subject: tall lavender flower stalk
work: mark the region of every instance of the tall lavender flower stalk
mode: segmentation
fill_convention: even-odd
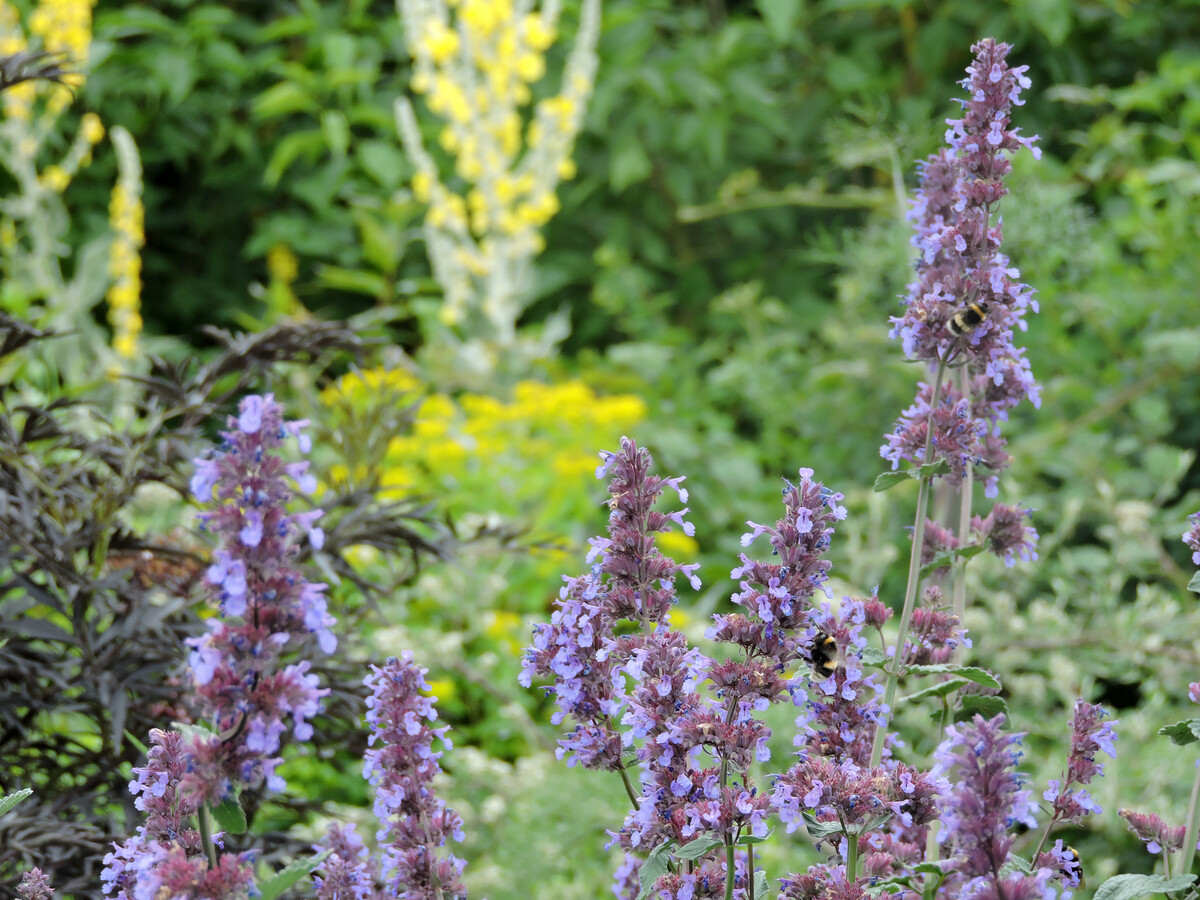
[[[1038,388],[1023,350],[1013,344],[1014,329],[1024,330],[1026,312],[1038,310],[1031,291],[1000,250],[1003,230],[993,214],[1007,191],[1002,179],[1012,170],[1007,156],[1024,146],[1040,158],[1038,149],[1009,124],[1011,110],[1030,83],[1024,66],[1012,68],[1005,62],[1011,46],[986,38],[973,46],[974,59],[962,84],[968,94],[961,119],[948,120],[947,148],[931,156],[921,168],[921,186],[910,215],[917,229],[912,242],[920,251],[916,280],[910,285],[904,315],[893,319],[892,336],[901,340],[907,358],[927,362],[933,374],[932,384],[920,384],[915,403],[903,413],[880,452],[897,469],[904,460],[921,471],[908,581],[895,647],[904,648],[916,599],[927,523],[928,500],[934,478],[943,477],[962,490],[957,545],[966,545],[973,522],[979,530],[977,538],[1007,560],[1014,554],[1032,557],[1036,531],[1010,525],[1010,508],[982,519],[971,520],[971,487],[976,466],[987,467],[986,494],[996,496],[996,474],[1009,463],[999,425],[1024,397],[1039,405]],[[883,703],[893,706],[902,660],[893,658]],[[960,563],[952,610],[961,620],[964,590]],[[886,729],[876,732],[871,763],[881,760]],[[958,366],[958,385],[944,385],[947,367]]]
[[[381,824],[377,837],[384,852],[382,875],[388,890],[406,900],[465,900],[467,894],[460,877],[466,862],[442,850],[448,837],[462,842],[461,819],[434,794],[431,781],[442,771],[438,759],[453,746],[444,727],[434,727],[438,717],[432,698],[421,693],[430,690],[424,676],[428,670],[414,663],[411,651],[406,651],[401,659],[391,658],[383,667],[373,666],[363,683],[372,691],[367,700],[367,720],[371,729],[364,765],[364,777],[376,788],[375,813]],[[360,857],[357,845],[344,851],[347,859]],[[443,750],[433,750],[434,741],[440,742]]]
[[[294,563],[304,540],[319,548],[324,536],[316,522],[321,512],[288,513],[293,480],[306,492],[316,487],[305,462],[285,463],[278,452],[289,438],[296,438],[303,453],[311,447],[300,422],[285,423],[281,406],[269,395],[244,397],[215,457],[197,460],[191,488],[202,503],[216,503],[200,520],[221,542],[206,576],[215,613],[206,635],[189,640],[189,702],[200,725],[184,732],[153,730],[147,765],[135,769],[130,789],[147,818],[135,834],[105,856],[104,890],[122,900],[145,900],[155,896],[237,898],[253,890],[252,854],[218,852],[218,836],[210,834],[208,808],[236,802],[239,789],[284,790],[285,782],[277,773],[281,740],[288,731],[300,742],[312,737],[311,719],[328,690],[320,687],[307,659],[289,664],[283,657],[284,650],[305,649],[312,637],[327,654],[336,647],[322,584],[309,583]]]
[[[971,722],[946,728],[947,737],[935,753],[939,774],[947,775],[954,786],[947,799],[941,816],[942,834],[950,875],[945,883],[948,894],[961,900],[1041,900],[1051,893],[1049,887],[1055,871],[1045,866],[1028,875],[1018,870],[1005,871],[1014,839],[1009,830],[1017,823],[1035,826],[1035,805],[1016,768],[1020,755],[1021,734],[1005,733],[1003,714],[987,721],[977,714]]]

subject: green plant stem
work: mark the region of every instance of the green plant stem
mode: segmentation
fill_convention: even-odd
[[[1052,817],[1047,824],[1037,845],[1030,857],[1031,864],[1036,859],[1042,851],[1053,826],[1057,822],[1057,817]]]
[[[848,835],[847,840],[846,875],[848,881],[852,883],[856,880],[857,876],[858,850],[859,835]]]
[[[215,846],[212,839],[212,831],[209,819],[209,811],[207,805],[201,804],[197,813],[198,825],[202,846],[212,868],[216,868],[218,864]]]
[[[925,857],[924,862],[936,862],[939,857],[939,849],[938,836],[940,829],[940,821],[936,819],[928,825]],[[941,697],[942,709],[939,724],[939,734],[943,736],[950,716],[950,705],[946,697]]]
[[[969,530],[973,497],[973,464],[968,462],[960,490],[960,504],[957,539],[959,547],[965,547],[969,537]],[[965,611],[965,571],[967,559],[960,559],[955,566],[952,599],[952,614],[958,618],[961,626]],[[969,398],[968,389],[969,385],[965,366],[958,371],[959,387],[963,396]]]
[[[735,883],[735,847],[731,840],[726,845],[726,864],[727,868],[725,892],[725,900],[733,900],[734,887]]]
[[[640,809],[640,803],[638,797],[634,791],[628,775],[627,769],[622,762],[618,770],[620,774],[627,794],[635,810]]]
[[[884,703],[888,709],[889,723],[894,714],[893,709],[905,645],[920,579],[921,558],[928,502],[932,487],[932,476],[921,479],[919,490],[912,542],[908,579],[896,643],[896,648],[885,689]],[[879,725],[876,730],[870,764],[872,768],[881,763],[887,731],[887,725]],[[945,372],[945,361],[939,358],[930,405],[930,417],[940,401],[941,387]],[[932,450],[933,429],[931,423],[928,428],[922,464],[929,464]]]
[[[1197,815],[1198,798],[1200,800],[1200,760],[1198,759],[1192,787],[1185,827],[1183,855],[1179,874],[1186,874],[1191,871],[1194,858],[1198,830],[1200,830],[1200,822]]]
[[[747,871],[748,883],[747,881],[748,900],[755,900],[754,887],[755,878],[754,865],[754,855],[753,844],[747,844],[747,851],[748,864]]]

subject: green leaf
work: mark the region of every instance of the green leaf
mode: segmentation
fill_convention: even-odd
[[[364,271],[358,271],[337,266],[324,265],[317,268],[318,282],[323,286],[367,295],[375,298],[382,299],[388,296],[388,282],[386,278],[376,273]]]
[[[639,870],[640,884],[640,889],[637,900],[646,900],[658,878],[667,873],[672,850],[677,845],[672,841],[666,841],[651,852],[643,863]]]
[[[1184,746],[1200,740],[1200,719],[1187,719],[1162,728],[1157,732],[1161,736],[1167,736],[1175,745]]]
[[[757,837],[753,835],[743,835],[736,843],[740,845],[750,845],[764,842],[770,838],[774,831],[772,828],[764,837]]]
[[[614,192],[619,193],[630,186],[644,180],[651,174],[652,164],[637,135],[631,129],[618,140],[610,158],[610,168],[609,177],[611,186]]]
[[[711,836],[694,840],[684,845],[673,853],[674,858],[681,860],[695,860],[716,847],[723,846],[722,838]]]
[[[321,130],[334,157],[339,158],[344,158],[348,151],[350,143],[350,130],[345,115],[339,110],[326,110],[320,116]]]
[[[400,186],[407,168],[406,160],[401,151],[389,142],[377,140],[366,140],[356,144],[355,151],[360,164],[367,173],[384,188],[395,190]]]
[[[770,889],[769,880],[764,869],[756,869],[754,878],[755,892],[755,896],[762,898],[766,898],[770,893]]]
[[[960,560],[964,561],[984,552],[985,548],[982,544],[978,544],[946,551],[938,554],[928,563],[921,567],[920,575],[924,577],[944,568],[950,567]]]
[[[999,690],[1002,686],[998,677],[981,668],[948,664],[933,664],[935,665],[910,666],[907,670],[908,674],[951,674],[982,686]]]
[[[213,817],[222,830],[230,834],[237,835],[245,833],[247,829],[247,819],[236,797],[224,801],[217,806],[211,808]]]
[[[913,470],[910,470],[911,477],[919,479],[929,478],[948,473],[950,469],[949,461],[944,458],[940,458],[934,462],[925,464]]]
[[[1149,894],[1161,894],[1184,890],[1191,886],[1196,879],[1194,874],[1181,875],[1168,880],[1158,875],[1120,874],[1110,878],[1098,887],[1094,895],[1094,900],[1134,900]]]
[[[1194,592],[1200,593],[1200,571],[1193,575],[1187,586],[1187,589]]]
[[[935,684],[900,699],[902,703],[912,702],[930,697],[943,697],[957,690],[969,682],[964,679],[955,679]]]
[[[1013,872],[1019,872],[1025,874],[1031,874],[1032,870],[1032,866],[1030,860],[1023,858],[1012,853],[1001,869],[1001,874],[1004,875]]]
[[[909,475],[907,471],[895,471],[891,472],[885,472],[878,475],[874,481],[874,492],[884,492],[899,484],[903,483],[909,479]]]
[[[836,822],[819,822],[813,817],[811,813],[803,812],[802,814],[808,834],[814,839],[818,840],[843,833],[841,825]]]
[[[879,666],[884,666],[888,659],[882,650],[872,647],[868,647],[861,652],[860,660],[864,665]]]
[[[256,119],[267,120],[294,113],[316,111],[317,104],[310,94],[294,82],[284,81],[269,88],[258,95],[252,103],[252,113]]]
[[[801,0],[757,0],[758,9],[775,39],[781,43],[786,42],[795,29],[798,18],[801,11]]]
[[[1008,709],[1006,702],[998,696],[967,695],[961,699],[961,708],[955,715],[955,722],[968,721],[978,714],[987,719],[991,719],[998,714],[1003,713],[1007,715]]]
[[[273,900],[313,871],[333,852],[330,848],[313,856],[294,860],[264,883],[259,886],[260,900]]]
[[[325,146],[325,139],[319,131],[309,129],[289,134],[278,143],[264,172],[263,180],[267,187],[275,187],[283,176],[302,155],[312,161],[319,157]]]
[[[0,815],[7,813],[22,801],[32,795],[33,790],[26,788],[0,798]]]

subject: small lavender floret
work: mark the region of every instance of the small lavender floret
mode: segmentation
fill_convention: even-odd
[[[313,876],[317,900],[383,900],[377,886],[377,866],[358,835],[353,824],[335,824],[330,826],[323,843],[313,845],[313,850],[319,853],[325,850],[333,851]]]
[[[1066,774],[1062,780],[1052,779],[1042,797],[1053,804],[1053,820],[1080,823],[1085,815],[1102,812],[1101,808],[1081,786],[1089,784],[1095,777],[1103,775],[1103,765],[1095,761],[1097,753],[1102,752],[1111,758],[1116,759],[1116,722],[1102,722],[1109,713],[1102,707],[1077,698],[1071,722],[1072,735]]]
[[[1018,557],[1024,561],[1032,561],[1038,558],[1037,552],[1038,532],[1027,522],[1031,519],[1033,510],[1001,504],[996,504],[986,517],[973,516],[971,522],[971,529],[976,540],[985,544],[989,552],[1004,560],[1006,566],[1012,567]]]
[[[432,699],[421,692],[430,690],[424,676],[428,670],[414,663],[411,651],[406,651],[401,659],[391,658],[382,668],[374,665],[363,683],[372,691],[367,700],[367,720],[371,729],[364,761],[364,776],[376,789],[374,808],[381,825],[378,837],[384,853],[382,877],[391,891],[410,900],[461,900],[467,896],[460,877],[466,862],[443,849],[449,837],[462,842],[461,819],[437,797],[432,788],[433,779],[441,772],[439,761],[444,751],[453,748],[444,727],[434,727],[438,717]],[[435,739],[444,750],[432,750]]]

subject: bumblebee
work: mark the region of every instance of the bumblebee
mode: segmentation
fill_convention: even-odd
[[[1067,853],[1071,855],[1075,870],[1079,880],[1076,886],[1081,889],[1087,886],[1086,884],[1078,851],[1074,848],[1064,844],[1063,848]]]
[[[946,328],[953,336],[958,337],[970,333],[986,320],[990,312],[989,305],[985,301],[971,302],[963,309],[955,313],[946,324]]]
[[[827,678],[835,672],[839,665],[838,656],[838,649],[836,641],[833,637],[823,632],[817,632],[811,650],[811,657],[814,673],[823,678]]]

